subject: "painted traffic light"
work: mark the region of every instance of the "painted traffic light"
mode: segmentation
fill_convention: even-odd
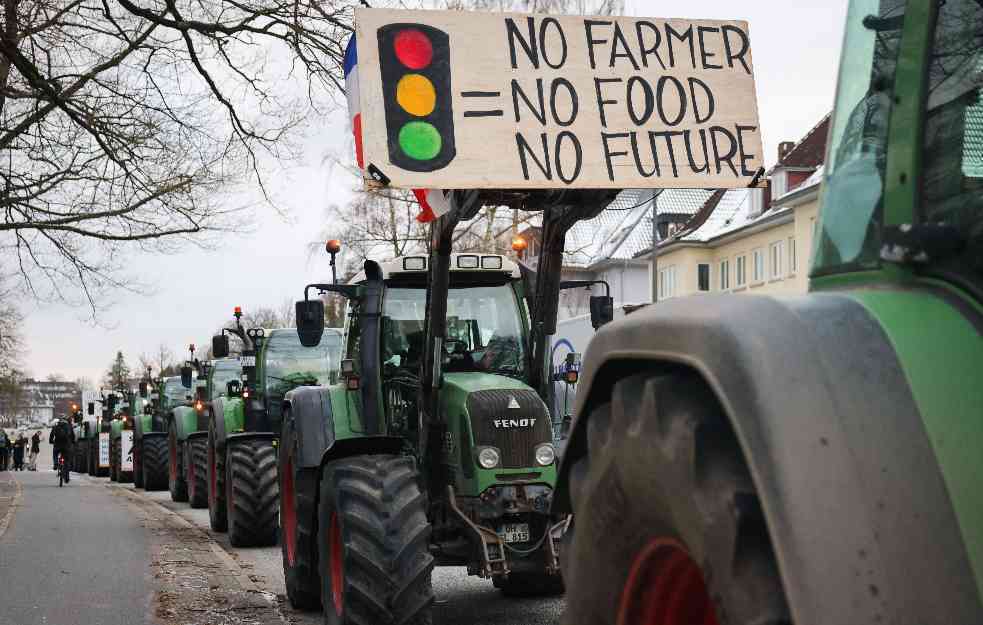
[[[425,172],[438,170],[449,164],[456,154],[451,96],[449,37],[442,31],[427,25],[404,23],[386,25],[378,30],[379,55],[383,86],[389,156],[394,165],[410,171]]]

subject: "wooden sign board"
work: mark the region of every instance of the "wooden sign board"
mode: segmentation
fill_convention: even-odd
[[[356,32],[362,162],[366,179],[406,188],[735,188],[749,185],[763,161],[747,22],[619,17],[587,17],[445,11],[411,11],[356,8]]]

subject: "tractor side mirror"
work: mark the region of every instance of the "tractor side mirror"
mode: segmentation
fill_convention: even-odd
[[[149,384],[145,381],[141,381],[139,384],[139,394],[141,398],[147,398],[149,394]]]
[[[302,345],[306,347],[314,347],[320,343],[324,329],[324,305],[322,300],[306,300],[296,302],[296,326],[299,339]]]
[[[238,397],[241,393],[242,385],[239,380],[230,380],[227,384],[227,397]]]
[[[613,302],[613,298],[609,296],[591,296],[589,301],[591,321],[592,325],[595,330],[603,325],[612,321],[614,317]]]
[[[228,336],[224,334],[212,336],[212,352],[214,358],[224,358],[228,356],[230,351],[229,346],[229,341]]]
[[[192,384],[192,367],[186,365],[181,367],[180,373],[182,386],[186,388],[190,388]]]

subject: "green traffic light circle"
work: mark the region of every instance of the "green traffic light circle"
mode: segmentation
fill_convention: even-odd
[[[410,121],[400,129],[398,139],[400,147],[406,155],[416,160],[428,160],[437,156],[441,150],[442,142],[440,134],[432,124],[421,121]]]

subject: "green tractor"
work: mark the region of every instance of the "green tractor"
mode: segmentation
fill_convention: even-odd
[[[914,623],[935,625],[983,622],[983,166],[983,4],[978,0],[854,0],[849,6],[836,101],[832,118],[808,295],[783,297],[727,295],[672,299],[633,313],[596,335],[584,360],[573,426],[561,468],[553,510],[575,515],[562,562],[568,590],[565,623],[776,624]]]
[[[489,254],[451,254],[454,227],[480,210],[477,194],[453,194],[453,209],[433,224],[430,256],[407,256],[379,264],[370,260],[350,284],[310,284],[297,308],[298,334],[303,345],[317,345],[324,328],[323,301],[308,299],[309,289],[339,294],[349,301],[341,367],[329,386],[295,388],[284,397],[280,468],[281,541],[287,593],[295,608],[322,608],[330,623],[428,622],[433,598],[431,571],[434,566],[465,566],[469,574],[489,579],[508,596],[555,595],[564,591],[559,569],[559,543],[570,517],[550,513],[557,467],[549,402],[551,386],[548,339],[560,288],[559,268],[545,263],[535,282],[506,257]],[[538,200],[573,200],[545,217],[561,251],[566,230],[578,219],[596,215],[614,195],[589,192],[577,196],[560,193]],[[599,324],[611,316],[611,298],[592,299]]]
[[[167,472],[167,433],[164,428],[164,422],[159,406],[161,401],[159,387],[154,387],[149,367],[146,378],[139,383],[139,392],[133,399],[135,405],[131,411],[133,419],[133,448],[132,452],[133,480],[135,488],[143,488],[148,491],[162,490],[168,487]]]
[[[113,416],[116,412],[119,398],[115,392],[106,392],[101,390],[99,395],[100,399],[92,401],[96,412],[101,414],[97,416],[94,426],[90,426],[87,445],[89,457],[89,474],[98,477],[106,477],[111,475],[111,433]],[[95,402],[101,406],[94,406]]]
[[[328,384],[331,363],[336,363],[340,347],[340,336],[337,331],[329,332],[317,346],[306,347],[301,344],[295,329],[244,329],[240,322],[241,311],[236,309],[236,325],[213,338],[213,355],[224,358],[229,352],[229,333],[242,340],[242,382],[235,380],[228,382],[227,397],[212,400],[209,415],[209,469],[215,477],[210,491],[209,506],[213,527],[227,528],[232,546],[276,545],[279,531],[277,452],[281,427],[283,401],[286,394],[295,388]]]
[[[98,432],[99,418],[97,414],[97,405],[102,401],[97,393],[92,391],[83,391],[82,396],[82,403],[80,407],[81,415],[81,421],[76,437],[76,453],[81,456],[79,472],[95,475],[95,468],[93,463],[94,449],[98,444]]]
[[[192,508],[204,508],[208,506],[208,410],[211,402],[224,396],[229,382],[241,380],[242,368],[238,358],[220,358],[207,363],[198,363],[193,359],[182,368],[182,382],[186,391],[194,385],[194,399],[173,406],[168,413],[168,422],[171,498],[175,501],[188,501]],[[193,376],[197,367],[197,377]]]
[[[142,411],[143,403],[134,390],[128,390],[122,393],[123,399],[120,405],[120,411],[115,415],[110,424],[110,481],[122,483],[132,483],[134,471],[133,458],[134,436],[134,422],[133,411],[138,408]]]

